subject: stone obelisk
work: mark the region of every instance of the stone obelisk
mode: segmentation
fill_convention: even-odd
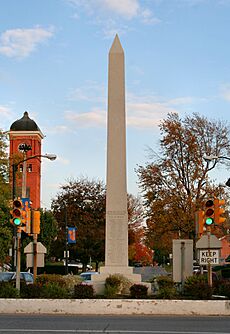
[[[140,275],[133,274],[133,268],[128,266],[128,224],[127,201],[126,166],[126,126],[125,103],[125,75],[124,52],[117,34],[110,49],[109,54],[108,83],[108,106],[107,129],[107,152],[106,203],[106,234],[105,257],[105,266],[100,268],[100,277],[116,273],[122,274],[135,281],[141,281]],[[100,279],[97,275],[96,280]]]
[[[127,202],[126,169],[126,134],[125,99],[125,87],[124,64],[124,52],[120,43],[118,36],[116,35],[109,53],[108,102],[107,131],[107,177],[106,184],[107,188],[106,193],[106,239],[105,266],[114,267],[115,271],[120,267],[128,267],[128,225]]]
[[[109,54],[108,83],[108,106],[107,129],[107,162],[106,191],[106,233],[105,256],[105,266],[100,267],[100,275],[93,275],[92,280],[96,292],[102,292],[106,277],[112,274],[122,274],[133,282],[137,283],[141,283],[141,275],[133,273],[133,268],[128,266],[128,223],[127,200],[126,153],[126,124],[125,101],[125,75],[124,52],[117,34],[110,49]],[[149,287],[148,283],[144,283]]]

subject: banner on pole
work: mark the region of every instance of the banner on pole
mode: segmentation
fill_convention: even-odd
[[[71,244],[76,243],[76,229],[77,231],[76,227],[68,227],[68,244]]]

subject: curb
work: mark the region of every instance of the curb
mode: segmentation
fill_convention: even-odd
[[[118,299],[0,299],[0,314],[54,314],[77,315],[142,315],[188,315],[211,316],[230,316],[230,300],[226,301],[219,300],[215,301],[209,300],[152,300],[138,299],[140,300]]]

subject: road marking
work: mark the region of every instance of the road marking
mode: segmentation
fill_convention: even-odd
[[[161,330],[157,331],[145,330],[105,330],[107,329],[101,330],[82,329],[70,330],[62,330],[42,329],[0,329],[0,333],[7,333],[5,332],[14,333],[67,333],[105,333],[103,334],[109,333],[113,334],[118,333],[122,334],[126,333],[137,334],[229,334],[229,332],[219,332],[191,331],[173,331]]]

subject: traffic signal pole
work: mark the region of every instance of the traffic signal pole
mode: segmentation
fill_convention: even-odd
[[[16,273],[16,288],[20,293],[20,281],[21,263],[21,230],[19,226],[17,229],[17,254]],[[26,171],[27,165],[26,156],[26,152],[24,152],[23,155],[24,160],[23,163],[22,182],[22,198],[25,198],[26,196]]]

